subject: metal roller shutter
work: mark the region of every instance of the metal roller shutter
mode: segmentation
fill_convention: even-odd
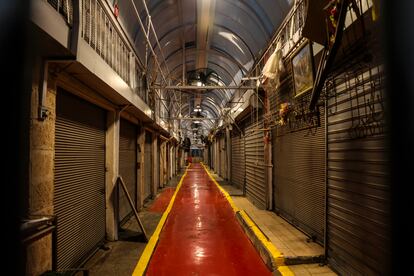
[[[105,237],[105,111],[63,91],[58,89],[57,98],[57,110],[55,136],[55,176],[54,199],[54,209],[57,216],[57,241],[56,248],[57,258],[56,262],[57,269],[75,268],[86,257],[90,254]]]
[[[151,196],[152,175],[153,172],[152,167],[153,167],[152,162],[152,135],[150,132],[146,132],[145,137],[145,145],[144,166],[145,173],[144,194],[144,200],[145,200]]]
[[[274,178],[274,192],[275,210],[292,223],[303,230],[311,236],[315,237],[319,243],[323,243],[324,239],[324,234],[325,210],[324,206],[325,198],[325,133],[324,108],[320,106],[320,127],[313,129],[295,130],[291,131],[281,126],[273,132]]]
[[[347,72],[335,78],[336,84],[332,92],[333,96],[328,100],[328,189],[328,259],[333,268],[343,275],[385,275],[389,272],[391,256],[390,251],[390,193],[388,169],[389,164],[387,158],[383,91],[384,79],[382,68],[378,66],[354,69],[353,74]]]
[[[245,154],[244,141],[244,137],[240,135],[237,135],[232,137],[232,171],[231,169],[232,175],[232,183],[240,189],[244,191],[245,181]]]
[[[137,175],[137,130],[135,125],[121,118],[120,126],[119,155],[119,173],[122,177],[125,182],[127,188],[132,200],[136,205],[136,197]],[[132,210],[130,206],[126,195],[122,188],[123,187],[118,186],[119,202],[119,220],[121,223],[132,214]]]
[[[264,139],[263,122],[262,120],[257,123],[254,123],[247,127],[245,131],[245,155],[246,195],[256,206],[262,209],[266,208],[267,189],[265,183],[264,148]]]

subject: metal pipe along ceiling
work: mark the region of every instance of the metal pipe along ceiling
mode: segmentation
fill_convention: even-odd
[[[119,4],[120,10],[119,20],[124,27],[141,60],[148,60],[147,75],[154,75],[157,83],[163,83],[167,85],[186,85],[188,71],[204,68],[215,71],[224,85],[238,86],[242,77],[246,75],[255,61],[256,57],[260,55],[290,9],[293,1],[289,0],[261,1],[248,0],[244,1],[232,0],[173,0],[169,1],[121,0]],[[221,116],[220,112],[227,104],[235,90],[213,90],[206,93],[202,92],[183,93],[182,91],[169,91],[171,103],[166,105],[171,107],[169,116],[178,118],[181,111],[192,112],[190,103],[197,97],[201,97],[201,108],[206,117],[216,118]],[[201,124],[204,132],[208,130],[220,120],[212,121],[203,120]],[[182,121],[182,126],[187,127],[190,121]]]

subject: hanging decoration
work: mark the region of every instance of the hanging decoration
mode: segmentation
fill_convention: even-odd
[[[324,9],[327,14],[328,19],[326,23],[327,23],[327,29],[329,41],[329,45],[331,48],[335,41],[336,37],[336,32],[338,24],[339,14],[339,8],[340,0],[331,0],[328,5]]]
[[[117,17],[118,19],[119,14],[119,10],[118,1],[115,1],[113,6],[114,8],[113,13],[116,19]]]
[[[279,119],[279,124],[283,126],[284,125],[287,123],[289,114],[292,109],[291,106],[291,104],[287,102],[283,103],[281,103],[281,106],[279,111],[280,121]]]
[[[281,75],[285,70],[282,57],[283,56],[282,51],[281,43],[279,40],[277,43],[274,51],[265,64],[262,71],[263,78],[264,79],[260,82],[266,86],[264,87],[268,87],[272,89],[276,89],[279,87],[280,83],[280,77]]]
[[[266,131],[263,139],[265,145],[271,144],[270,143],[271,139],[270,134],[270,132],[268,131]]]

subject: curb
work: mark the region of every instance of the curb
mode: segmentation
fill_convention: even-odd
[[[269,247],[273,246],[269,244],[265,244],[270,242],[260,230],[248,216],[244,211],[240,211],[235,214],[236,218],[243,229],[253,244],[263,260],[270,270],[272,271],[276,270],[279,265],[284,265],[284,261],[283,254],[279,252],[274,248],[276,252],[272,253]]]
[[[131,276],[140,276],[144,274],[146,270],[151,258],[154,251],[158,243],[160,233],[164,226],[171,210],[175,201],[175,199],[187,174],[187,172],[191,165],[188,165],[184,173],[181,177],[179,182],[167,208],[164,212],[156,228],[144,249],[144,250],[139,259]]]
[[[209,176],[213,181],[228,201],[232,208],[235,214],[237,220],[241,226],[243,230],[247,235],[250,240],[266,265],[272,273],[272,275],[277,275],[290,276],[295,275],[285,264],[285,258],[281,252],[276,248],[264,234],[247,214],[244,210],[240,210],[234,203],[230,195],[225,191],[211,174],[203,163],[201,163],[203,167]]]

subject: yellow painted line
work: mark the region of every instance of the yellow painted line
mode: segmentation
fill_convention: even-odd
[[[180,180],[174,193],[167,208],[164,212],[158,224],[156,229],[151,237],[144,250],[136,266],[132,275],[135,276],[139,276],[143,275],[146,269],[157,244],[158,243],[159,235],[162,229],[171,210],[178,192],[180,190],[182,183],[184,179],[187,174],[187,171],[190,166],[189,164]]]
[[[282,265],[284,266],[278,266],[277,269],[282,275],[287,276],[294,276],[295,274],[290,270],[288,266]]]
[[[249,228],[251,228],[253,232],[260,241],[266,248],[270,253],[276,266],[278,271],[284,276],[291,276],[295,274],[289,269],[289,267],[284,264],[284,257],[282,253],[277,249],[271,241],[267,239],[267,238],[257,226],[250,218],[244,210],[241,210],[236,206],[228,192],[223,189],[210,173],[203,163],[201,163],[203,167],[209,176],[217,186],[224,195],[229,202],[235,213],[239,212],[239,213],[243,218],[247,224]]]
[[[220,191],[224,194],[225,197],[228,201],[235,213],[241,210],[236,206],[231,197],[228,193],[228,192],[223,189],[220,185],[210,173],[203,163],[201,162],[200,164],[202,165],[204,169],[212,180],[216,185]]]
[[[254,234],[270,253],[277,267],[282,266],[284,266],[284,257],[282,253],[274,246],[272,242],[267,239],[267,238],[257,226],[246,213],[243,209],[240,213],[240,214],[243,218],[247,224],[249,228],[251,228]]]

